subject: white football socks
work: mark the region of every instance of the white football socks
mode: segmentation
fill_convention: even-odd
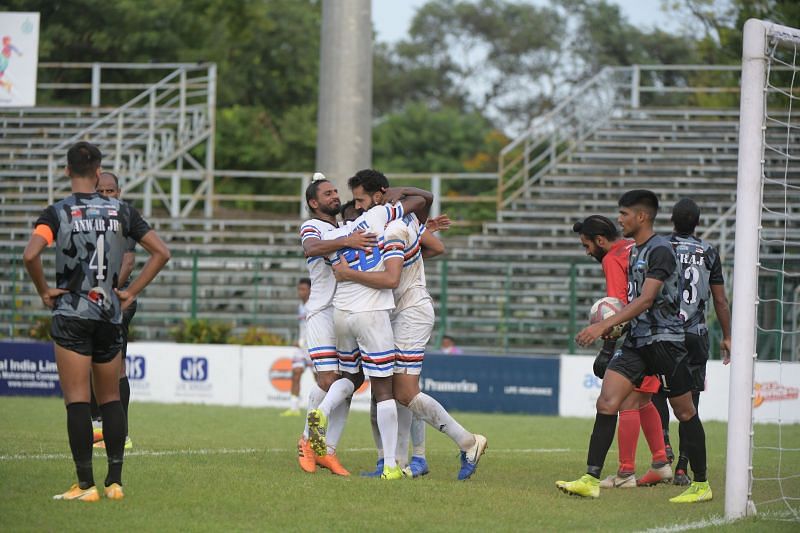
[[[378,428],[377,417],[377,410],[376,403],[374,397],[373,397],[370,404],[370,417],[372,433],[373,437],[376,447],[377,451],[378,459],[382,459],[384,456],[383,449],[383,445],[380,432]]]
[[[377,418],[377,424],[380,432],[384,453],[384,468],[394,468],[396,465],[395,452],[397,444],[398,421],[396,403],[394,399],[377,402],[376,406]]]
[[[425,457],[426,451],[425,441],[426,435],[426,422],[420,417],[414,414],[412,418],[410,433],[413,450],[411,455],[418,457]]]
[[[295,395],[291,395],[290,402],[290,409],[295,410],[299,410],[300,406],[300,401],[299,396]]]
[[[352,399],[352,396],[348,397],[332,411],[329,419],[326,438],[327,452],[331,455],[335,454],[335,450],[342,435],[346,424]]]
[[[332,411],[354,393],[354,384],[350,379],[342,378],[334,382],[330,387],[324,399],[319,405],[318,409],[324,414],[326,418],[330,417]]]
[[[309,392],[308,399],[308,411],[318,408],[320,404],[324,399],[326,394],[324,390],[322,389],[315,383]],[[304,426],[303,436],[306,441],[309,437],[308,423],[306,416],[305,428]]]
[[[466,451],[475,444],[475,439],[473,434],[465,430],[443,407],[438,401],[424,393],[421,392],[413,398],[408,407],[412,412],[420,417],[437,430],[446,434],[455,442],[462,451]]]
[[[408,464],[408,452],[411,428],[412,420],[412,413],[409,409],[398,402],[396,406],[397,408],[398,432],[396,454],[396,462],[401,468],[405,468]]]

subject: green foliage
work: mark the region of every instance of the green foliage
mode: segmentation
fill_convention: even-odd
[[[52,321],[52,315],[48,314],[39,317],[36,319],[28,331],[28,337],[35,340],[51,341],[50,332]]]
[[[181,324],[171,330],[173,340],[180,343],[207,344],[226,344],[229,342],[232,325],[227,323],[216,322],[205,319],[184,319]]]
[[[485,146],[486,140],[492,129],[490,122],[478,113],[470,113],[466,114],[455,108],[443,108],[435,111],[422,104],[410,104],[400,112],[390,115],[375,127],[373,135],[373,156],[376,167],[388,172],[464,172],[466,162],[474,158]]]
[[[285,346],[289,344],[286,339],[279,335],[262,328],[252,326],[239,335],[235,336],[230,340],[235,344],[246,345],[269,346]]]

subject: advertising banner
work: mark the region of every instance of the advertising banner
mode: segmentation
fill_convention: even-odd
[[[767,361],[756,361],[754,387],[753,418],[756,423],[796,423],[800,422],[800,363],[782,363]],[[559,411],[560,416],[595,417],[595,402],[599,395],[602,382],[594,376],[592,370],[593,356],[562,355],[561,362]],[[700,416],[702,420],[727,421],[729,392],[730,367],[723,365],[720,360],[708,361],[705,388],[700,397]]]
[[[292,367],[292,359],[300,348],[294,347],[272,347],[242,346],[242,405],[257,407],[265,406],[269,407],[288,408],[290,404]],[[351,408],[358,410],[369,410],[370,393],[368,381],[354,395]],[[309,391],[314,383],[314,376],[310,368],[306,368],[302,374],[300,390],[301,405],[305,408]]]
[[[559,358],[510,357],[492,356],[426,354],[420,385],[421,390],[440,401],[447,409],[482,412],[516,412],[536,414],[558,414],[559,386]]]
[[[241,347],[237,345],[211,345],[164,343],[142,343],[129,343],[126,371],[131,385],[131,401],[149,401],[169,403],[204,403],[222,405],[240,405],[241,357]]]
[[[36,106],[36,94],[38,59],[39,23],[39,13],[33,12],[0,12],[0,107],[21,107]]]
[[[52,343],[38,342],[0,342],[0,395],[61,396],[61,391]]]

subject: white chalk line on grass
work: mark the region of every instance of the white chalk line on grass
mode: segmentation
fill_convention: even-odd
[[[693,522],[668,526],[664,526],[643,530],[643,533],[676,533],[706,528],[714,526],[721,526],[730,525],[738,521],[733,519],[728,519],[718,515],[714,515],[705,519]],[[789,511],[779,512],[781,511],[765,511],[767,512],[757,514],[758,518],[762,520],[773,521],[788,521],[793,522],[797,520],[796,515]]]
[[[205,449],[161,450],[134,450],[125,452],[125,457],[152,457],[210,455],[221,455],[265,453],[296,453],[296,449],[284,448],[269,448],[265,449],[247,448],[210,448]],[[40,454],[8,454],[0,455],[0,461],[53,460],[71,459],[73,455],[65,453],[44,453]],[[559,453],[570,452],[570,448],[529,448],[527,449],[491,449],[486,453],[497,454],[526,454],[549,453]],[[345,450],[349,452],[361,453],[368,452],[375,452],[375,448],[354,448]],[[105,455],[104,450],[95,450],[95,455]],[[434,454],[441,453],[437,449]]]

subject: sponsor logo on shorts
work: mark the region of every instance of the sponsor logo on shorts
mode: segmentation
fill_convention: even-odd
[[[146,375],[146,361],[144,356],[140,355],[128,355],[126,358],[126,372],[128,379],[132,381],[137,380],[143,380]]]
[[[180,377],[182,381],[200,382],[208,380],[208,362],[206,358],[193,356],[191,357],[183,357],[180,362]]]

